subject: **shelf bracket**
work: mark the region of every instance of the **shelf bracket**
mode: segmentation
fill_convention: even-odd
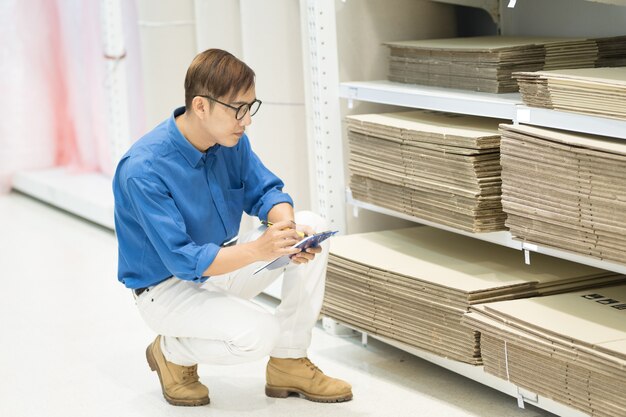
[[[526,402],[531,403],[537,406],[538,400],[538,394],[519,387],[517,387],[517,397],[518,407],[524,409]]]

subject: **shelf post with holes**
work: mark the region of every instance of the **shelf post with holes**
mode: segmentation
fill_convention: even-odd
[[[334,0],[300,0],[300,9],[302,33],[306,107],[309,168],[312,175],[310,181],[312,210],[317,212],[329,222],[329,228],[345,233],[346,228],[344,163],[341,136],[341,119],[339,105],[339,81]]]

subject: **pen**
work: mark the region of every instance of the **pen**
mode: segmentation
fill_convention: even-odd
[[[261,223],[266,226],[268,227],[273,226],[273,223],[265,220],[262,220]],[[296,232],[300,238],[304,238],[306,236],[303,232],[299,231],[296,230]]]

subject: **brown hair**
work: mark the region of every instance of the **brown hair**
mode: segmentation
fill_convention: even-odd
[[[187,71],[184,84],[185,90],[185,104],[188,110],[195,95],[208,95],[217,99],[227,96],[232,99],[240,92],[245,92],[254,85],[255,73],[249,66],[228,52],[220,49],[209,49],[198,54],[193,60]],[[211,107],[216,103],[210,101]]]

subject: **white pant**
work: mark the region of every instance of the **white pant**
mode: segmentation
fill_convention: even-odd
[[[217,364],[234,364],[259,359],[269,354],[274,357],[283,358],[305,357],[311,340],[312,329],[318,319],[323,299],[328,252],[328,240],[322,244],[323,252],[316,255],[315,259],[303,265],[291,263],[286,267],[271,271],[266,269],[254,275],[252,274],[263,262],[254,263],[231,273],[209,278],[203,285],[173,277],[143,292],[135,301],[143,319],[153,331],[162,335],[162,349],[167,360],[179,365],[188,366],[198,363]],[[284,273],[281,301],[274,314],[269,312],[251,300]],[[316,232],[327,230],[326,221],[314,213],[303,211],[295,214],[296,223],[310,225]],[[264,232],[262,227],[240,237],[239,243],[255,240]]]

